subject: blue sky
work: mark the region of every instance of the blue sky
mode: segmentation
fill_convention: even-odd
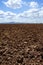
[[[0,23],[14,22],[19,23],[17,22],[22,23],[43,23],[43,0],[0,0]]]

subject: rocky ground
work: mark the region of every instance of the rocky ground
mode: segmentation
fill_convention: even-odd
[[[43,65],[43,24],[16,24],[12,25],[14,24],[10,25],[9,23],[9,25],[5,24],[7,25],[3,24],[2,26],[0,23],[0,65]]]

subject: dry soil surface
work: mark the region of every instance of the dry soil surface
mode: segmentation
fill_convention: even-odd
[[[0,65],[43,65],[43,24],[11,24],[13,25],[9,24],[0,24]]]

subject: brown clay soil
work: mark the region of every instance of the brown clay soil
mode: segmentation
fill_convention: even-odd
[[[11,24],[13,25],[9,24],[0,24],[0,65],[43,65],[43,24]]]

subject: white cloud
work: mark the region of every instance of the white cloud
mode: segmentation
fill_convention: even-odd
[[[6,2],[3,3],[8,7],[12,8],[13,9],[21,8],[23,5],[28,6],[31,8],[32,6],[32,8],[37,7],[39,6],[37,2],[33,1],[32,2],[28,2],[28,3],[22,0],[9,0]]]
[[[28,22],[33,23],[31,22],[35,23],[39,23],[43,22],[43,7],[38,8],[37,6],[40,4],[34,2],[30,2],[31,6],[31,8],[26,11],[23,12],[17,15],[22,19],[20,20],[22,20],[27,23],[30,23]],[[33,4],[32,5],[32,3],[33,3]],[[30,6],[30,5],[29,4],[29,6]]]
[[[0,19],[3,18],[4,18],[4,11],[0,10]]]
[[[5,12],[1,10],[0,11],[0,23],[3,22],[1,23],[6,22],[13,22],[13,18],[14,20],[16,18],[16,14],[12,12],[9,11]]]
[[[29,7],[31,5],[30,9],[26,10],[28,11],[24,11],[21,13],[17,14],[9,11],[5,12],[1,10],[0,11],[0,22],[13,22],[26,23],[39,23],[43,22],[43,7],[38,8],[37,6],[40,5],[38,3],[34,2],[30,2],[30,3]],[[32,5],[32,3],[33,3],[33,4]],[[36,3],[36,4],[35,5],[35,3]]]
[[[21,23],[23,19],[23,22],[28,23],[43,23],[43,7],[37,8],[39,7],[32,7],[26,11],[23,12],[17,15],[21,18]]]
[[[43,17],[43,8],[42,6],[39,12],[39,17]]]
[[[36,16],[36,19],[39,15],[39,10],[38,5],[40,5],[36,2],[29,2],[30,10],[29,8],[26,12],[25,10],[24,12],[19,14],[18,16],[24,18],[35,18]]]
[[[6,5],[6,6],[14,9],[22,7],[22,0],[7,0],[9,1],[3,3]]]
[[[29,6],[35,8],[33,7],[38,7],[38,3],[33,1],[29,3]]]
[[[39,9],[35,8],[31,9],[33,8],[29,9],[26,11],[25,11],[17,16],[21,17],[28,18],[38,17],[38,13]]]

